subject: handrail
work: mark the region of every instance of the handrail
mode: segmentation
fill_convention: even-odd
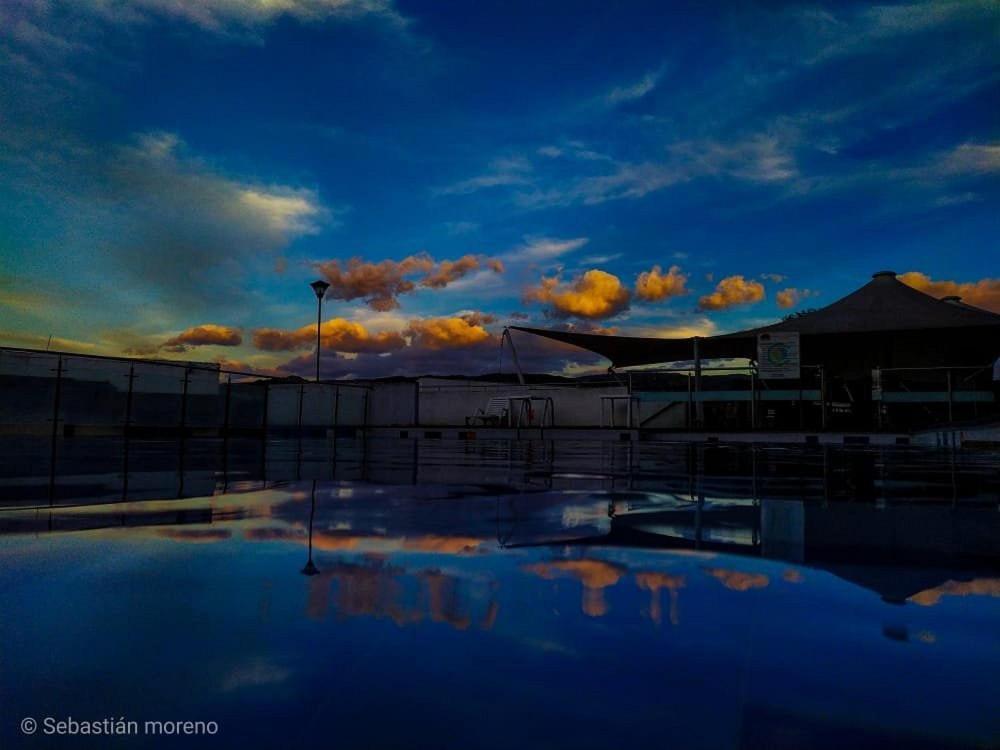
[[[979,370],[986,371],[990,369],[993,365],[976,365],[974,366],[942,366],[910,367],[878,368],[881,372],[925,371],[971,370]]]

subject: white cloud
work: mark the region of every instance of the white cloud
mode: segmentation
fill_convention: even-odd
[[[538,186],[517,192],[514,199],[521,205],[531,208],[579,204],[591,205],[613,200],[636,199],[666,188],[700,178],[711,177],[758,183],[781,183],[793,180],[799,175],[791,147],[796,141],[795,135],[790,132],[782,135],[760,134],[729,142],[710,140],[692,140],[676,142],[666,147],[666,157],[660,161],[631,162],[610,160],[611,171],[601,174],[590,174],[561,180]]]
[[[529,183],[532,166],[528,160],[522,157],[503,157],[493,160],[485,173],[433,190],[436,195],[457,195],[473,193],[483,189],[506,186],[524,185]]]
[[[217,166],[190,153],[176,133],[156,132],[137,135],[129,143],[98,148],[76,140],[56,141],[35,147],[23,162],[11,163],[7,176],[8,184],[53,206],[51,221],[61,227],[59,243],[41,244],[32,250],[39,258],[58,265],[68,289],[99,284],[107,298],[93,310],[94,321],[123,309],[167,317],[156,326],[163,331],[192,315],[211,321],[220,304],[249,311],[259,303],[245,281],[257,273],[273,273],[274,260],[293,242],[328,225],[337,212],[325,206],[314,188],[262,183],[226,173]]]
[[[294,190],[279,187],[266,191],[259,188],[243,188],[238,193],[238,199],[250,211],[261,217],[273,232],[292,237],[307,234],[316,234],[319,230],[317,220],[322,216],[322,210],[318,203],[315,192],[310,190]]]
[[[628,85],[615,88],[606,95],[605,100],[608,104],[619,104],[625,102],[641,99],[655,89],[663,73],[662,69],[646,73],[641,79],[640,79]]]
[[[990,0],[931,0],[912,4],[878,5],[863,8],[859,11],[837,14],[814,10],[794,11],[807,34],[806,38],[818,43],[818,48],[807,61],[812,64],[847,55],[866,53],[873,49],[926,32],[969,22],[976,23],[996,17],[996,4]]]
[[[582,247],[588,243],[588,238],[584,237],[569,239],[562,239],[540,237],[536,238],[527,238],[524,244],[501,256],[505,262],[515,263],[520,262],[527,263],[549,261],[559,258]]]
[[[941,155],[934,168],[943,175],[968,175],[987,174],[1000,172],[1000,143],[964,143]]]
[[[293,18],[304,23],[320,23],[330,20],[349,20],[369,16],[380,17],[393,23],[404,24],[405,20],[395,8],[392,0],[130,0],[77,0],[72,5],[72,11],[81,16],[85,14],[105,22],[120,24],[133,24],[146,22],[153,17],[168,18],[191,24],[207,31],[220,32],[231,30],[235,27],[259,27],[273,23],[283,17]],[[28,2],[28,6],[44,18],[50,15],[47,2]]]

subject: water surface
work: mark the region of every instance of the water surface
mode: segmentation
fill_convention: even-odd
[[[160,738],[163,746],[248,747],[723,747],[984,747],[1000,743],[1000,581],[996,455],[991,453],[706,447],[642,444],[295,440],[231,445],[132,443],[126,468],[119,443],[75,441],[59,446],[57,472],[49,472],[44,447],[8,444],[0,493],[0,698],[3,747],[157,746],[147,738],[24,737],[17,727],[23,717],[212,720],[220,727],[211,738]]]

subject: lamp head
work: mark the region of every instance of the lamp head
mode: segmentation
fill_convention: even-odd
[[[331,285],[327,282],[322,280],[318,280],[311,283],[310,285],[316,295],[317,299],[322,300],[327,290]]]

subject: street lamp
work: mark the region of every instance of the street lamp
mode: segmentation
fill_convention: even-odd
[[[317,298],[318,303],[317,320],[317,338],[316,361],[316,381],[318,384],[320,377],[320,359],[321,337],[321,316],[322,302],[325,294],[330,284],[322,280],[316,280],[310,284]]]

